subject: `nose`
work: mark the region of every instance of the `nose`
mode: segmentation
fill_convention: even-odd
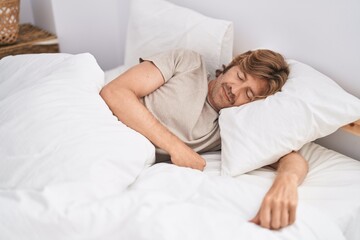
[[[236,98],[236,96],[233,91],[232,86],[229,86],[228,89],[227,93],[230,101],[232,105],[233,103],[234,105]]]
[[[245,83],[235,83],[230,86],[231,90],[232,93],[237,96],[244,84]]]

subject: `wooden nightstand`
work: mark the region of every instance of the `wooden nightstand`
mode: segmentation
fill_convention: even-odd
[[[8,45],[0,45],[0,59],[6,56],[10,55],[40,53],[59,53],[59,47],[57,37],[53,34],[34,26],[30,24],[19,24],[19,35],[17,40],[14,44]]]

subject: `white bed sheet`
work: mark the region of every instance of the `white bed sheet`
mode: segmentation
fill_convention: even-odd
[[[339,239],[357,240],[360,236],[359,226],[360,212],[360,162],[349,158],[310,142],[302,150],[302,154],[309,159],[310,169],[308,177],[299,189],[299,204],[296,224],[279,231],[266,230],[248,222],[255,214],[266,191],[271,184],[275,175],[273,170],[263,168],[235,178],[219,176],[220,153],[203,154],[208,163],[204,172],[179,167],[169,164],[157,164],[144,170],[135,182],[126,192],[95,200],[85,204],[56,204],[57,193],[50,192],[21,189],[0,190],[0,239],[169,239],[300,239]]]
[[[307,143],[299,152],[309,161],[309,173],[299,189],[299,199],[300,205],[304,205],[311,206],[323,214],[340,228],[346,239],[360,239],[360,162],[356,160],[343,155],[337,152],[323,147],[315,143]],[[214,153],[203,154],[207,161],[206,173],[211,176],[216,176],[220,175],[220,153]],[[236,178],[240,179],[255,175],[258,179],[254,183],[261,179],[270,185],[275,176],[275,172],[271,169],[265,167]],[[300,213],[301,209],[297,211]]]

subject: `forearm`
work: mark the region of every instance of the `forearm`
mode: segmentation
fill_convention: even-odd
[[[263,200],[259,210],[257,214],[251,221],[266,228],[275,229],[279,229],[294,223],[296,218],[297,200],[298,202],[297,190],[298,186],[302,183],[308,172],[308,165],[306,160],[299,154],[295,152],[292,152],[281,158],[277,163],[272,165],[277,169],[277,174],[273,183]]]
[[[141,103],[139,99],[132,91],[125,89],[116,89],[116,91],[109,89],[105,87],[100,93],[100,94],[107,104],[115,116],[122,122],[129,127],[135,130],[150,140],[153,144],[171,154],[173,146],[184,144],[178,137],[173,134],[155,118],[151,112]]]
[[[277,181],[281,179],[287,180],[295,183],[297,186],[301,184],[305,178],[308,172],[308,164],[307,162],[299,153],[295,152],[291,152],[280,159],[277,164],[277,175],[275,181]]]

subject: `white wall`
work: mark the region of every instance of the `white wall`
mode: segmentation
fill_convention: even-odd
[[[76,53],[85,52],[91,52],[97,59],[100,65],[104,69],[108,69],[116,66],[122,63],[122,59],[124,54],[125,34],[128,16],[128,1],[110,0],[93,1],[85,0],[52,0],[56,29],[60,42],[60,47],[62,52]]]
[[[29,23],[34,24],[33,13],[32,9],[31,2],[30,0],[23,0],[21,1],[20,2],[20,14],[19,19],[20,23]]]
[[[96,58],[100,66],[105,70],[115,67],[123,63],[124,48],[125,42],[125,35],[128,17],[128,9],[130,0],[21,0],[21,23],[28,22],[54,33],[58,36],[61,52],[72,53],[91,52]]]
[[[34,19],[34,24],[39,27],[53,33],[57,34],[55,23],[54,13],[52,4],[52,0],[31,0]]]
[[[347,91],[360,98],[360,82],[359,78],[360,58],[360,0],[304,0],[300,1],[284,0],[168,0],[174,3],[191,8],[211,17],[226,19],[234,22],[235,38],[235,54],[254,48],[265,47],[279,51],[287,57],[297,59],[314,67],[334,79]],[[59,38],[61,51],[70,53],[91,52],[97,59],[101,67],[106,70],[123,63],[126,27],[128,19],[128,8],[131,0],[31,0],[35,24],[48,29],[52,26]],[[360,139],[339,131],[331,136],[318,141],[319,143],[353,157],[360,159]],[[20,13],[27,18],[31,20],[31,14]]]

